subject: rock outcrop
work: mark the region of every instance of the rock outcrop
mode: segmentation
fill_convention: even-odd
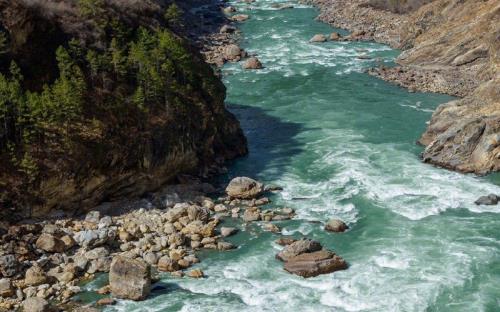
[[[51,124],[46,120],[39,120],[36,139],[25,143],[19,136],[23,129],[21,124],[11,124],[6,131],[0,129],[0,205],[5,216],[12,217],[11,211],[24,215],[43,216],[56,209],[74,212],[83,211],[105,200],[110,201],[126,197],[135,197],[157,189],[165,183],[176,182],[181,174],[207,176],[219,173],[224,161],[247,153],[246,141],[238,121],[224,106],[225,87],[209,65],[204,62],[200,54],[176,27],[165,21],[163,15],[169,2],[154,0],[141,1],[141,5],[114,0],[91,2],[63,0],[32,1],[26,0],[14,1],[0,0],[0,36],[6,39],[0,62],[1,75],[10,79],[9,66],[11,61],[17,62],[22,79],[22,92],[41,92],[45,84],[52,87],[60,76],[58,64],[64,61],[61,55],[65,54],[64,62],[78,64],[78,68],[70,65],[72,83],[80,85],[67,94],[65,110],[61,108],[55,111],[73,110],[70,118],[67,114]],[[162,53],[164,66],[157,74],[161,75],[170,70],[169,79],[160,78],[154,89],[146,90],[137,77],[141,68],[123,60],[127,59],[130,49],[140,32],[153,46],[141,47],[146,54],[158,48],[160,32],[166,49],[174,48],[177,52]],[[115,66],[107,66],[97,69],[92,62],[110,51],[117,51]],[[22,169],[6,146],[13,147],[15,154],[26,158],[22,164],[31,166],[29,171]],[[121,46],[115,32],[122,28],[129,30]],[[17,120],[17,116],[5,116],[0,113],[0,123]],[[56,108],[62,96],[53,96]],[[86,5],[95,5],[93,10]]]
[[[454,170],[481,174],[500,170],[500,36],[500,3],[495,0],[482,1],[466,0],[444,0],[403,2],[380,0],[307,0],[305,2],[317,5],[322,10],[319,19],[336,27],[347,29],[358,34],[363,33],[362,39],[379,41],[404,50],[396,61],[401,66],[394,68],[380,68],[372,70],[368,73],[415,91],[437,92],[458,96],[463,98],[442,105],[437,108],[426,131],[418,142],[426,146],[423,154],[423,161]]]

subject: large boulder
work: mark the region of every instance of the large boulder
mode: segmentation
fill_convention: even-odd
[[[139,259],[132,259],[120,256],[113,257],[109,274],[109,282],[112,295],[118,298],[136,300],[144,300],[149,295],[151,287],[151,270],[150,265]]]
[[[317,275],[330,273],[335,271],[347,269],[347,264],[344,259],[343,259],[332,252],[325,250],[308,253],[304,253],[291,258],[285,263],[284,268],[287,272],[304,277],[312,277]]]
[[[326,231],[335,232],[343,232],[347,230],[348,228],[348,227],[342,220],[336,219],[331,219],[326,223],[325,228]]]
[[[500,200],[500,196],[498,196],[494,194],[490,194],[486,196],[482,196],[475,201],[475,204],[478,205],[497,205]]]
[[[292,243],[288,245],[281,251],[276,255],[276,258],[282,261],[287,261],[292,258],[304,253],[308,253],[318,251],[322,249],[322,247],[320,243],[316,241],[308,239],[302,239]]]
[[[263,67],[263,66],[259,59],[255,57],[249,57],[244,63],[242,67],[244,69],[262,69]]]
[[[50,307],[48,302],[44,299],[36,297],[30,297],[32,298],[27,298],[22,304],[24,312],[46,312],[50,310]]]
[[[53,253],[60,253],[64,252],[66,248],[66,244],[61,240],[52,234],[42,233],[39,237],[36,242],[36,247],[46,252]]]
[[[246,177],[237,177],[232,179],[228,185],[226,189],[226,193],[233,198],[246,199],[252,199],[257,197],[262,194],[263,190],[263,184],[256,181],[256,180]]]

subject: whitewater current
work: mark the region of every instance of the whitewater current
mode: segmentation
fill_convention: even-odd
[[[270,197],[275,207],[293,207],[298,214],[294,220],[277,223],[285,234],[316,239],[346,259],[350,266],[348,270],[306,279],[286,273],[274,256],[281,248],[275,243],[276,235],[262,231],[259,222],[245,226],[239,221],[229,220],[224,224],[237,226],[242,231],[228,240],[240,246],[237,250],[226,252],[207,251],[200,253],[201,262],[198,266],[208,275],[206,279],[172,278],[165,274],[149,299],[143,302],[120,301],[105,311],[417,311],[500,311],[500,206],[475,206],[474,201],[481,195],[500,192],[498,178],[459,174],[422,163],[419,156],[423,148],[415,144],[436,106],[453,98],[445,95],[412,93],[367,75],[363,70],[382,64],[390,67],[400,52],[373,42],[343,42],[309,43],[309,38],[318,33],[345,32],[314,20],[318,13],[313,7],[295,4],[294,9],[276,10],[272,5],[283,1],[258,0],[250,4],[238,1],[229,1],[240,13],[249,15],[250,19],[239,26],[242,32],[241,46],[261,60],[265,68],[257,71],[242,70],[240,63],[226,65],[223,69],[228,108],[238,117],[248,139],[250,154],[230,165],[227,179],[242,175],[282,186],[284,191]],[[330,218],[341,218],[351,229],[343,234],[326,233],[322,225]]]

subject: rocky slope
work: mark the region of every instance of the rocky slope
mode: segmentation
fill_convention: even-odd
[[[182,10],[171,6],[171,1],[150,0],[146,1],[89,0],[80,1],[60,0],[41,1],[35,0],[9,1],[0,0],[0,122],[3,126],[0,131],[0,204],[2,213],[10,216],[14,213],[42,215],[57,208],[73,212],[87,209],[102,201],[140,195],[156,189],[184,173],[205,176],[218,172],[224,161],[247,153],[246,141],[236,119],[224,106],[225,88],[198,52],[183,36]]]
[[[319,19],[336,27],[344,28],[360,34],[355,40],[375,40],[403,50],[397,61],[400,66],[393,68],[377,68],[370,71],[371,74],[413,90],[445,93],[460,97],[460,99],[441,105],[434,113],[427,130],[418,142],[426,146],[423,155],[424,161],[454,170],[481,174],[500,170],[500,27],[500,0],[479,1],[469,0],[410,1],[412,6],[404,6],[409,1],[357,0],[352,1],[340,0],[312,0],[307,2],[317,5],[321,11]]]

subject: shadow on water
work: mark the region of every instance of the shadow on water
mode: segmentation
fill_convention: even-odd
[[[305,130],[302,124],[292,122],[284,121],[277,117],[270,115],[267,110],[257,107],[244,105],[228,104],[227,106],[230,111],[235,114],[240,122],[248,141],[249,147],[249,154],[228,164],[229,172],[227,176],[222,179],[226,179],[241,175],[259,178],[265,172],[266,179],[278,179],[282,174],[286,166],[290,165],[292,157],[304,151],[302,144],[297,140],[296,136],[300,133]]]

